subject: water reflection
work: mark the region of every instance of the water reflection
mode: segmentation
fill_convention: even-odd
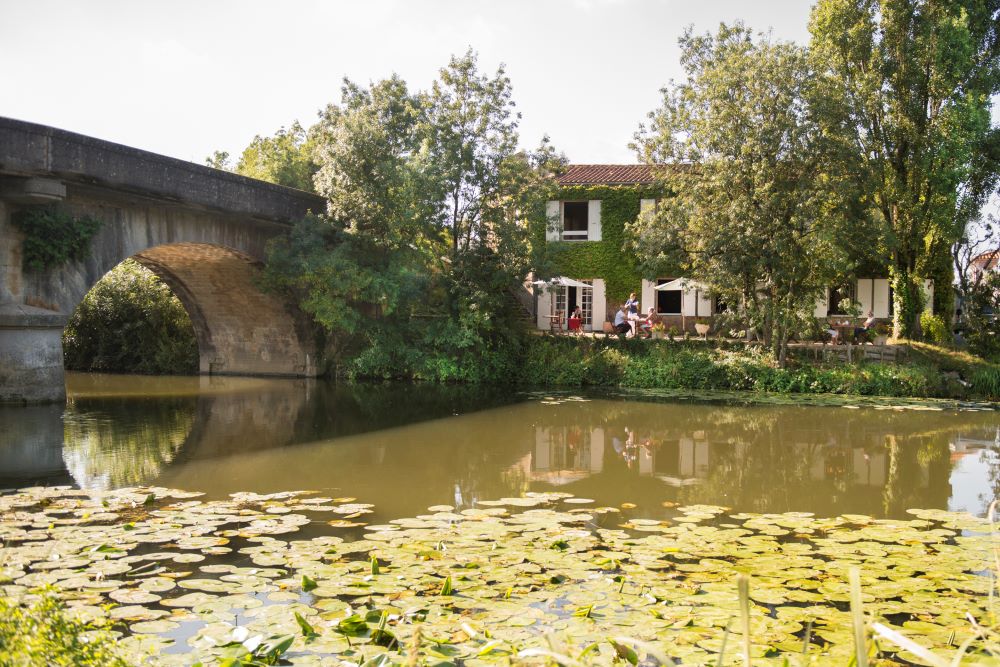
[[[157,484],[204,491],[216,497],[243,490],[262,492],[308,488],[377,504],[376,520],[417,513],[433,503],[469,507],[478,499],[515,495],[531,490],[564,490],[609,506],[631,501],[651,517],[665,513],[664,502],[719,504],[747,512],[807,511],[822,515],[854,513],[897,517],[911,507],[963,509],[981,514],[1000,488],[1000,412],[922,412],[863,409],[658,403],[600,397],[557,404],[491,390],[464,387],[382,386],[346,387],[312,381],[223,378],[142,378],[72,375],[65,416],[50,408],[6,409],[0,413],[0,485],[68,482],[95,489],[138,484]]]
[[[998,416],[994,413],[906,412],[833,408],[676,406],[607,402],[591,408],[572,403],[553,407],[545,422],[534,425],[534,451],[521,464],[532,482],[584,494],[597,490],[587,478],[616,478],[616,485],[632,495],[640,494],[655,479],[654,492],[673,502],[719,504],[743,510],[764,512],[809,511],[819,514],[860,513],[903,517],[906,509],[916,507],[947,507],[951,496],[954,464],[974,448],[984,452],[976,464],[989,472],[991,482],[1000,482],[996,464]],[[982,514],[1000,486],[978,484],[979,502],[962,508]]]

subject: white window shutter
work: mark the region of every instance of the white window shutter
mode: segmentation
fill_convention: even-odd
[[[828,289],[822,297],[817,298],[814,310],[814,317],[819,318],[827,317],[828,313]]]
[[[606,319],[606,305],[607,307],[605,281],[602,279],[593,279],[592,314],[592,326],[594,331],[602,331],[604,323]]]
[[[687,317],[691,317],[695,316],[697,299],[694,289],[687,289],[682,292],[682,314]]]
[[[643,279],[641,282],[641,313],[647,312],[649,307],[656,307],[656,293],[654,289],[655,286],[653,282]]]
[[[552,294],[547,288],[540,288],[539,291],[537,305],[537,329],[547,330],[551,327],[551,322],[550,318],[552,305]]]
[[[884,319],[889,317],[889,279],[874,279],[874,297],[872,309],[873,313],[876,318]]]
[[[648,215],[652,215],[655,211],[656,201],[655,199],[640,199],[640,216],[643,217]]]
[[[602,241],[601,211],[601,200],[590,200],[588,203],[588,241]]]
[[[546,204],[546,241],[556,241],[560,240],[562,228],[562,222],[560,213],[561,206],[559,201],[548,201]]]
[[[861,316],[866,318],[869,311],[874,312],[873,287],[874,284],[872,279],[858,279],[856,292],[857,300],[861,310]]]
[[[701,317],[707,317],[712,315],[712,302],[705,290],[700,289],[696,290],[697,304],[697,311],[696,316]]]

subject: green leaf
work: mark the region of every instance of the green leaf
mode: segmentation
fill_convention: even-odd
[[[368,625],[365,619],[356,614],[354,614],[341,620],[337,626],[337,631],[342,634],[350,636],[359,636],[366,635],[368,631]]]
[[[448,596],[452,595],[454,591],[451,576],[450,578],[450,574],[445,580],[439,593],[439,595],[444,596]]]
[[[302,615],[297,612],[294,612],[294,616],[296,621],[299,626],[304,637],[312,637],[317,635],[314,628]]]
[[[318,585],[316,581],[307,575],[303,574],[301,578],[301,587],[303,591],[308,592],[318,587]]]
[[[637,665],[639,660],[638,655],[632,647],[622,644],[611,639],[608,639],[608,641],[614,649],[618,657],[628,662],[633,665]]]

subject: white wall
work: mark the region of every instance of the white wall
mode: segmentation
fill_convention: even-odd
[[[539,291],[537,307],[537,317],[536,324],[538,329],[549,330],[551,323],[549,317],[551,313],[553,294],[546,288],[540,288]]]

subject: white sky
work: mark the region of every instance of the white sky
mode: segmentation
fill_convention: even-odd
[[[546,132],[572,162],[634,162],[627,145],[646,113],[659,104],[659,87],[681,75],[677,38],[689,23],[699,32],[714,31],[719,22],[741,19],[757,30],[772,29],[776,37],[806,43],[810,0],[391,0],[338,1],[176,0],[155,2],[139,0],[0,0],[0,114],[53,126],[200,163],[217,148],[237,155],[256,134],[269,134],[296,119],[309,126],[326,102],[339,102],[342,76],[364,83],[398,72],[413,89],[426,88],[449,58],[471,46],[479,52],[481,69],[491,72],[506,62],[521,120],[522,144],[532,148]]]

